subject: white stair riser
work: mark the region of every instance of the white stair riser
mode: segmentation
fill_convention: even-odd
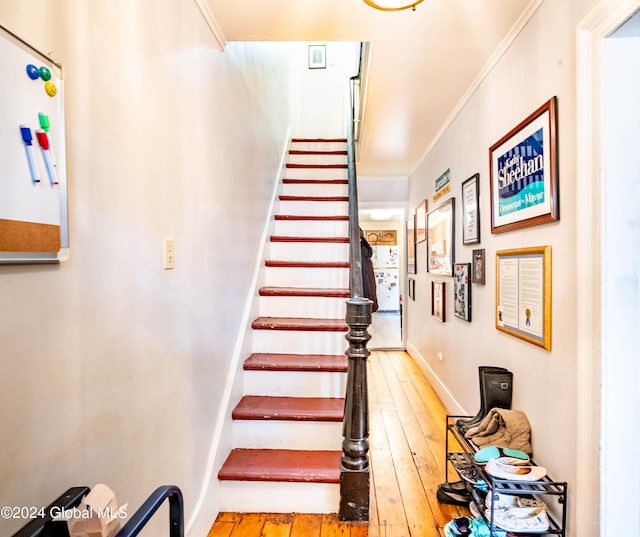
[[[344,318],[346,309],[346,298],[338,297],[301,297],[279,296],[260,296],[259,311],[260,316],[293,317],[324,318]]]
[[[314,216],[336,216],[334,215],[344,216],[348,215],[348,201],[292,201],[286,200],[279,203],[277,214],[282,214]]]
[[[298,179],[347,179],[348,175],[347,168],[287,168],[285,172],[285,178]]]
[[[252,395],[299,397],[344,397],[346,392],[346,372],[306,371],[261,371],[249,370],[244,372],[244,393]]]
[[[259,482],[221,481],[219,489],[219,507],[221,512],[256,512],[289,513],[293,512],[304,513],[337,513],[340,501],[340,490],[338,484],[315,483]]]
[[[235,420],[234,425],[234,445],[252,449],[291,449],[314,450],[336,450],[341,446],[342,438],[342,422],[320,422],[261,420]]]
[[[343,141],[333,141],[329,142],[325,141],[316,142],[306,141],[304,142],[291,142],[290,147],[291,150],[316,151],[347,151],[347,144]]]
[[[312,287],[333,288],[349,288],[349,268],[320,268],[278,267],[265,267],[264,286]]]
[[[348,343],[345,338],[346,332],[302,331],[276,330],[260,330],[252,330],[252,352],[265,353],[323,354],[344,354]]]
[[[323,262],[333,262],[337,261],[342,262],[348,260],[349,250],[349,245],[346,243],[332,243],[284,242],[270,242],[269,249],[269,258],[274,260],[291,261],[301,261],[308,262],[312,261]]]
[[[348,221],[329,221],[307,220],[276,220],[273,234],[284,236],[324,237],[328,236],[333,237],[348,237]]]
[[[290,154],[288,158],[288,162],[294,164],[312,164],[316,165],[318,164],[322,165],[329,164],[347,164],[347,155],[336,155],[332,154],[328,155],[304,154]]]
[[[284,183],[281,193],[282,195],[301,196],[312,196],[316,197],[321,196],[348,196],[348,185],[344,184],[326,184],[320,183],[316,184],[302,183]]]

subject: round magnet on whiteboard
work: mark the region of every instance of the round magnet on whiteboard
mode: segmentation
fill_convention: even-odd
[[[51,74],[50,70],[46,67],[42,66],[39,70],[40,77],[45,81],[49,81],[51,78]]]
[[[46,93],[51,97],[52,97],[56,96],[57,92],[57,90],[56,85],[49,81],[44,84]]]
[[[40,76],[40,71],[36,66],[32,64],[28,64],[26,67],[26,71],[29,78],[33,80],[37,80]]]

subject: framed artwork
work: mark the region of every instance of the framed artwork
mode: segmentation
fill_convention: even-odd
[[[426,198],[417,207],[415,213],[416,219],[415,223],[416,227],[416,238],[415,242],[418,243],[423,242],[426,238],[426,216],[428,205]]]
[[[326,45],[309,45],[308,50],[308,69],[326,69]]]
[[[495,321],[497,329],[551,351],[551,246],[527,248],[506,250],[496,252],[496,302]]]
[[[485,249],[474,249],[472,252],[472,283],[485,285]]]
[[[477,173],[462,183],[462,243],[466,245],[469,244],[475,244],[480,242],[480,226],[479,203],[479,174]]]
[[[428,271],[434,274],[438,274],[451,276],[453,270],[455,233],[455,198],[451,198],[427,214],[427,265]]]
[[[442,322],[446,322],[446,283],[438,281],[431,281],[431,311],[432,315]]]
[[[408,292],[409,298],[415,301],[415,279],[409,277],[408,282]]]
[[[557,152],[557,100],[554,96],[525,119],[489,148],[490,165],[491,233],[500,233],[554,221],[559,218],[559,206]]]
[[[417,274],[416,265],[416,254],[415,231],[415,215],[411,215],[406,222],[406,236],[407,258],[407,272],[410,274]]]
[[[454,285],[454,316],[455,316],[471,323],[471,263],[456,263],[454,266],[454,277],[453,281]]]

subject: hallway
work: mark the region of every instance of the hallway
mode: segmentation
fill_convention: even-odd
[[[452,518],[466,513],[466,509],[437,503],[436,486],[444,480],[445,443],[444,428],[446,410],[412,359],[405,352],[373,351],[369,359],[368,367],[370,422],[371,497],[370,524],[338,522],[336,515],[253,514],[221,513],[207,537],[321,537],[339,535],[357,537],[422,537],[441,536],[443,526]]]

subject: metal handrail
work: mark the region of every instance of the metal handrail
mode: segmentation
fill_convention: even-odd
[[[169,501],[170,537],[184,537],[184,515],[183,498],[181,490],[177,486],[171,485],[166,485],[156,489],[116,535],[116,537],[136,537],[153,516],[167,498]]]
[[[348,365],[343,426],[343,435],[340,484],[340,509],[339,516],[340,520],[364,521],[369,519],[369,496],[370,486],[368,404],[366,362],[369,355],[367,343],[370,338],[367,329],[371,323],[372,301],[363,296],[363,270],[359,221],[356,173],[354,132],[356,123],[355,86],[361,75],[364,52],[363,44],[361,44],[358,74],[350,79],[351,99],[351,114],[347,131],[350,261],[350,296],[346,305],[346,322],[349,328],[346,338],[349,344],[347,351]]]

